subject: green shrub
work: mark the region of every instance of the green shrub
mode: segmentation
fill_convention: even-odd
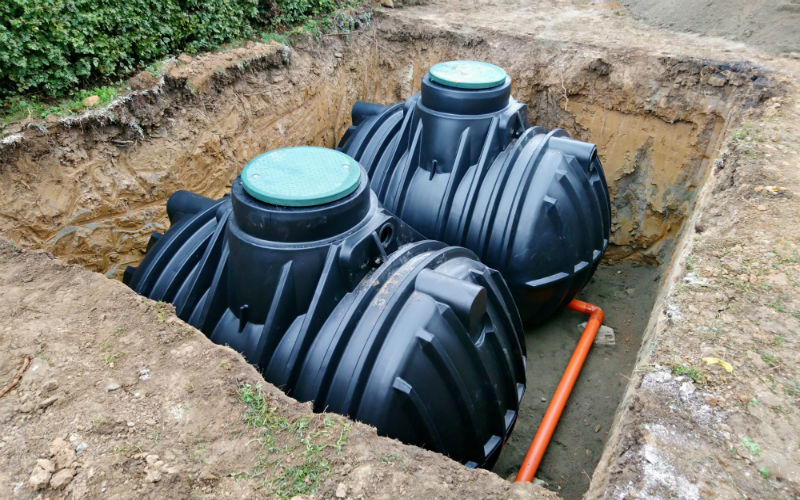
[[[338,0],[128,0],[121,2],[102,0],[0,0],[0,100],[19,95],[61,96],[71,94],[80,86],[99,84],[123,77],[161,58],[184,51],[193,52],[213,49],[228,41],[252,37],[265,28],[284,27],[304,21],[307,17],[324,14],[336,8]]]
[[[268,23],[274,27],[285,27],[304,22],[310,16],[317,16],[335,10],[337,1],[333,0],[285,0],[277,2],[267,2],[271,4],[270,11],[272,15]]]

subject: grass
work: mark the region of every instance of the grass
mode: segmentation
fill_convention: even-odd
[[[762,352],[761,355],[761,359],[767,364],[771,366],[774,366],[777,362],[776,356],[772,353]]]
[[[101,351],[104,351],[103,357],[104,361],[107,365],[111,365],[118,359],[125,355],[121,352],[112,352],[112,347],[109,341],[105,341],[101,346]]]
[[[760,445],[751,438],[746,435],[742,437],[742,442],[745,447],[748,451],[754,455],[758,456],[762,452]]]
[[[731,135],[733,141],[744,155],[749,156],[755,156],[757,152],[756,146],[763,141],[763,136],[762,136],[759,128],[753,124],[744,124],[743,126],[733,131]]]
[[[790,378],[790,384],[784,385],[784,391],[788,394],[794,396],[800,396],[800,382],[793,378]]]
[[[165,306],[166,308],[166,303],[160,301],[156,303],[155,310],[158,315],[161,322],[165,322],[166,320],[166,313]]]
[[[673,364],[670,368],[673,376],[685,376],[689,378],[694,382],[700,384],[705,383],[706,379],[706,374],[701,370],[696,369],[692,367],[688,367],[684,365],[678,364]]]
[[[317,491],[319,483],[326,478],[330,470],[330,464],[326,459],[322,458],[306,457],[305,462],[301,465],[284,468],[282,473],[271,481],[272,490],[274,495],[280,498],[291,498],[300,495],[313,495]]]
[[[106,85],[78,91],[69,97],[57,100],[46,100],[35,96],[31,97],[21,96],[13,97],[0,102],[0,127],[4,127],[12,123],[21,121],[29,118],[34,119],[44,119],[50,115],[65,116],[82,112],[88,108],[81,102],[91,95],[97,95],[101,100],[93,108],[102,107],[108,104],[127,88],[124,84],[119,83],[115,85]]]
[[[272,31],[268,32],[262,33],[261,37],[263,42],[268,43],[273,41],[278,43],[282,45],[289,45],[290,41],[289,37],[284,34]]]
[[[239,398],[245,405],[244,419],[247,424],[261,431],[260,441],[263,449],[249,478],[261,478],[262,485],[270,489],[270,496],[282,498],[291,498],[300,495],[306,496],[315,494],[324,480],[329,476],[332,468],[328,448],[339,454],[347,440],[351,425],[341,417],[326,414],[309,417],[305,416],[291,419],[283,415],[273,403],[266,398],[258,385],[244,384],[239,391]]]
[[[776,299],[768,305],[774,309],[774,310],[780,313],[786,313],[787,311],[783,302],[778,299]]]
[[[117,353],[106,353],[104,356],[104,360],[106,364],[110,365],[116,361],[118,359],[124,355],[124,354],[120,352],[115,352]]]

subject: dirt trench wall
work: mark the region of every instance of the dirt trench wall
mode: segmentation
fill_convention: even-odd
[[[431,65],[442,60],[459,58],[484,59],[505,67],[514,81],[514,96],[529,105],[530,122],[551,128],[560,125],[576,137],[597,143],[614,201],[614,223],[610,258],[634,257],[656,263],[663,261],[692,204],[732,105],[758,101],[760,76],[754,67],[731,68],[704,61],[679,61],[638,53],[610,54],[597,49],[495,35],[490,38],[439,32],[379,20],[373,27],[346,38],[332,36],[301,41],[291,49],[275,44],[253,44],[231,51],[199,57],[186,65],[177,62],[168,68],[161,87],[133,94],[102,112],[54,123],[29,124],[18,135],[6,136],[0,149],[0,231],[24,246],[45,248],[64,260],[118,277],[127,265],[140,262],[149,234],[168,228],[164,207],[168,195],[181,188],[216,198],[224,194],[245,163],[256,154],[279,147],[308,144],[333,147],[349,124],[349,109],[357,99],[389,104],[402,100],[418,90],[421,77]]]

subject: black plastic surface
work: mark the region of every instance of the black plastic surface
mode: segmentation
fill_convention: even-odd
[[[124,281],[141,295],[175,304],[177,315],[203,331],[215,342],[232,346],[263,371],[266,379],[302,401],[313,401],[315,411],[333,410],[376,426],[379,433],[438,451],[471,466],[492,466],[515,422],[525,383],[525,356],[521,322],[510,292],[500,274],[479,262],[473,252],[426,239],[379,205],[364,171],[358,190],[342,200],[315,207],[286,208],[269,205],[250,197],[236,179],[231,196],[215,201],[180,191],[168,203],[172,226],[164,235],[155,237],[141,266],[126,270]]]
[[[569,138],[563,130],[547,131],[540,127],[529,127],[526,106],[510,97],[510,83],[481,91],[450,88],[431,82],[427,74],[422,81],[422,91],[403,103],[388,107],[357,103],[353,109],[353,126],[347,131],[338,148],[358,160],[368,171],[372,187],[385,207],[427,237],[472,249],[482,261],[501,272],[511,287],[524,320],[531,323],[542,322],[577,295],[590,278],[607,247],[610,233],[610,200],[603,171],[594,145]]]

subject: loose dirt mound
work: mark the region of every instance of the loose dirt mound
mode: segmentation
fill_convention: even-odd
[[[800,422],[800,383],[796,372],[800,361],[800,279],[800,206],[797,202],[800,180],[795,158],[800,150],[800,102],[795,97],[771,99],[762,116],[750,118],[731,133],[725,149],[715,163],[715,171],[692,225],[694,234],[668,285],[668,294],[655,306],[648,343],[642,347],[641,359],[620,412],[618,423],[595,473],[587,497],[713,498],[797,498],[800,493],[800,448],[796,437]],[[794,96],[800,95],[796,82],[783,82]]]
[[[0,451],[0,498],[32,497],[39,493],[51,498],[180,498],[197,497],[220,498],[290,497],[300,494],[326,498],[337,496],[381,498],[553,498],[553,494],[531,485],[513,485],[484,470],[471,470],[442,456],[377,436],[372,428],[332,415],[317,415],[268,384],[237,352],[213,344],[202,334],[176,318],[170,306],[141,298],[122,284],[75,266],[66,265],[43,252],[17,251],[3,242],[0,246],[0,307],[6,318],[0,328],[0,385],[11,381],[26,356],[32,360],[18,385],[0,399]]]
[[[706,1],[690,0],[622,0],[621,2],[636,16],[649,23],[679,31],[686,31],[742,41],[754,46],[776,53],[794,52],[800,54],[800,0],[710,0]]]

